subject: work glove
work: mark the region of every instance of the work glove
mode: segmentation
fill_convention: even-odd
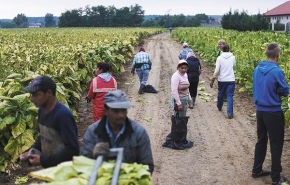
[[[106,156],[109,152],[110,151],[110,147],[108,142],[99,142],[101,143],[97,143],[94,147],[93,152],[93,158],[98,158],[96,157],[103,155],[101,156]]]
[[[88,96],[85,96],[87,97],[85,98],[88,104],[89,103],[91,102],[91,99],[88,98]]]

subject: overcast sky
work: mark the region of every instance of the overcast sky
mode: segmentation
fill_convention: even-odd
[[[197,0],[189,0],[185,1],[175,0],[109,0],[0,0],[0,19],[13,19],[17,14],[24,13],[28,17],[43,17],[47,13],[51,13],[55,16],[59,16],[67,10],[83,8],[87,5],[94,6],[102,5],[107,6],[113,5],[117,8],[138,4],[142,6],[143,10],[145,10],[145,15],[150,15],[154,14],[163,15],[169,12],[171,16],[175,14],[194,15],[200,13],[204,13],[208,15],[222,15],[228,12],[230,9],[235,10],[247,10],[249,14],[264,13],[286,2],[288,0]]]

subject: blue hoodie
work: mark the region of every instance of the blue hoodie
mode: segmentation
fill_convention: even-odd
[[[282,102],[280,96],[287,96],[289,93],[289,87],[286,82],[285,79],[285,75],[284,73],[275,62],[272,62],[267,61],[263,62],[260,62],[259,64],[254,71],[253,76],[253,87],[254,101],[256,105],[256,110],[261,111],[266,111],[273,112],[280,111],[282,110],[281,106]]]

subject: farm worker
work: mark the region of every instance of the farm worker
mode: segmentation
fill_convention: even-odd
[[[24,153],[20,155],[20,160],[25,161],[29,160],[30,164],[35,166],[40,165],[45,168],[55,166],[60,163],[66,161],[72,160],[73,156],[79,155],[78,133],[75,119],[71,111],[65,106],[56,100],[55,93],[56,95],[56,85],[54,81],[49,77],[45,76],[39,76],[32,81],[24,90],[32,94],[30,101],[34,103],[36,107],[39,107],[38,114],[38,126],[40,134],[37,140],[29,151]]]
[[[192,101],[192,102],[189,107],[191,109],[193,109],[193,105],[194,106],[197,94],[197,90],[199,81],[199,77],[201,73],[201,67],[200,63],[198,59],[193,52],[189,52],[187,55],[187,59],[186,60],[188,64],[188,71],[187,69],[188,80],[190,83],[189,90]]]
[[[220,50],[217,57],[221,55],[222,53],[222,49],[224,45],[225,47],[226,42],[225,44],[225,40],[221,39],[218,41],[218,46]]]
[[[253,72],[253,89],[254,103],[256,104],[257,132],[258,140],[255,147],[254,163],[252,171],[252,176],[254,178],[271,174],[272,182],[273,185],[279,185],[286,181],[286,177],[280,176],[282,170],[281,161],[281,156],[283,148],[284,136],[284,129],[285,121],[283,112],[281,106],[281,96],[287,96],[289,93],[289,87],[286,82],[284,72],[279,67],[278,62],[280,55],[280,46],[276,43],[270,43],[267,48],[265,53],[269,61],[260,62]],[[265,159],[267,149],[268,135],[270,143],[272,164],[271,171],[265,170],[262,169],[263,163]]]
[[[224,45],[223,48],[221,55],[218,57],[216,62],[216,66],[210,86],[212,89],[214,81],[218,76],[218,98],[217,107],[220,112],[222,110],[224,93],[227,93],[227,110],[228,118],[231,119],[233,118],[233,96],[235,88],[235,77],[233,67],[235,67],[236,63],[235,56],[230,52],[229,51],[230,49],[228,45]]]
[[[139,94],[143,94],[145,91],[146,83],[148,79],[149,75],[149,71],[151,70],[151,65],[152,65],[149,54],[145,52],[145,48],[143,47],[142,46],[139,50],[139,53],[136,54],[133,61],[132,65],[132,69],[131,72],[133,76],[136,68],[140,83],[140,87],[138,92]]]
[[[192,102],[189,90],[190,82],[189,84],[187,73],[186,73],[188,69],[188,65],[187,61],[183,60],[180,60],[177,67],[177,71],[172,75],[171,80],[171,105],[174,112],[175,117],[176,115],[176,110],[173,109],[176,104],[179,112],[179,117],[185,117],[186,115],[188,105],[191,105]]]
[[[172,32],[172,27],[169,27],[170,35]]]
[[[109,71],[113,70],[112,69],[111,64],[103,62],[96,63],[96,67],[94,71],[96,76],[92,81],[90,85],[90,88],[88,92],[87,98],[89,99],[93,99],[93,114],[94,122],[101,119],[103,117],[104,113],[104,101],[103,97],[110,91],[114,91],[117,90],[117,83],[115,79],[110,75]]]
[[[187,59],[187,55],[189,52],[193,52],[194,53],[192,49],[190,47],[189,49],[188,43],[183,43],[183,49],[180,51],[179,58],[181,61],[182,59],[185,60]]]
[[[150,141],[149,137],[145,129],[140,125],[127,117],[127,111],[131,106],[124,92],[119,90],[107,92],[109,93],[104,96],[104,101],[105,107],[104,112],[105,114],[102,119],[93,124],[89,126],[84,136],[83,145],[81,149],[81,155],[91,158],[95,158],[100,155],[107,155],[109,148],[113,148],[124,147],[124,154],[123,161],[127,163],[135,163],[133,162],[149,165],[149,170],[152,174],[154,168],[153,159],[151,150]]]
[[[218,41],[218,46],[220,50],[217,57],[218,57],[222,54],[222,50],[223,46],[225,46],[226,43],[225,40],[221,39]],[[227,93],[225,92],[223,97],[223,101],[226,102],[227,102]]]

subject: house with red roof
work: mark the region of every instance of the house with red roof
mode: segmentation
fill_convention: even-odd
[[[281,24],[285,24],[285,30],[286,32],[287,23],[290,23],[290,1],[288,1],[276,7],[265,13],[263,14],[266,16],[270,18],[270,22],[272,25],[272,30],[274,30],[274,24],[278,22]]]

